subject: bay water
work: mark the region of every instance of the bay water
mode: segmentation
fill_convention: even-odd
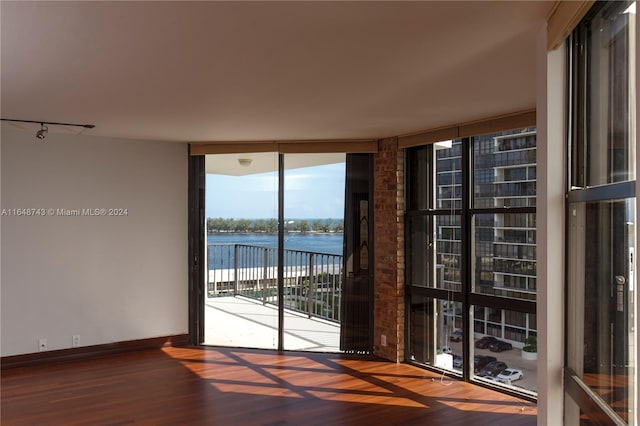
[[[269,264],[275,267],[275,251],[278,245],[278,239],[276,234],[243,233],[213,233],[207,235],[209,262],[210,269],[225,269],[233,267],[233,244],[252,246],[271,248]],[[285,235],[284,250],[292,250],[342,256],[343,250],[343,233],[291,233]],[[260,265],[260,260],[245,260],[244,266],[256,266]],[[288,257],[285,257],[285,265],[289,263]]]

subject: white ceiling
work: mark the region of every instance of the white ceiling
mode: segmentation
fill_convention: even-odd
[[[82,133],[102,136],[175,141],[232,141],[376,138],[403,134],[444,125],[535,108],[535,38],[554,3],[537,1],[457,2],[1,2],[1,111],[4,118],[96,124],[96,128]]]

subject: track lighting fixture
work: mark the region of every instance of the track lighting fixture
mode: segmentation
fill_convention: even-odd
[[[69,123],[51,122],[41,121],[27,120],[11,119],[1,118],[0,121],[16,122],[27,123],[35,123],[41,125],[41,129],[36,132],[36,139],[43,140],[47,136],[48,130],[47,125],[55,125],[66,126],[81,127],[91,129],[96,126],[92,124],[75,124]]]
[[[45,123],[41,123],[41,128],[40,130],[36,132],[36,138],[39,139],[45,139],[46,136],[48,132],[48,127],[43,124]]]

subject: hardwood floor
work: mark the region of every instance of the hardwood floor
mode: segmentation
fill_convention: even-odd
[[[412,425],[419,424],[442,425],[535,425],[537,410],[534,404],[466,383],[452,380],[412,366],[335,354],[289,353],[282,355],[254,350],[206,348],[165,348],[75,362],[2,370],[1,393],[1,421],[2,425],[221,425]]]

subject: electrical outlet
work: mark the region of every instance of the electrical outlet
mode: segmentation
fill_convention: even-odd
[[[45,338],[40,338],[38,342],[38,347],[39,351],[46,351],[47,349],[47,339]]]
[[[72,338],[72,347],[75,348],[79,347],[80,345],[80,335],[73,335]]]
[[[386,335],[381,335],[381,345],[385,347],[387,346],[387,342]]]

